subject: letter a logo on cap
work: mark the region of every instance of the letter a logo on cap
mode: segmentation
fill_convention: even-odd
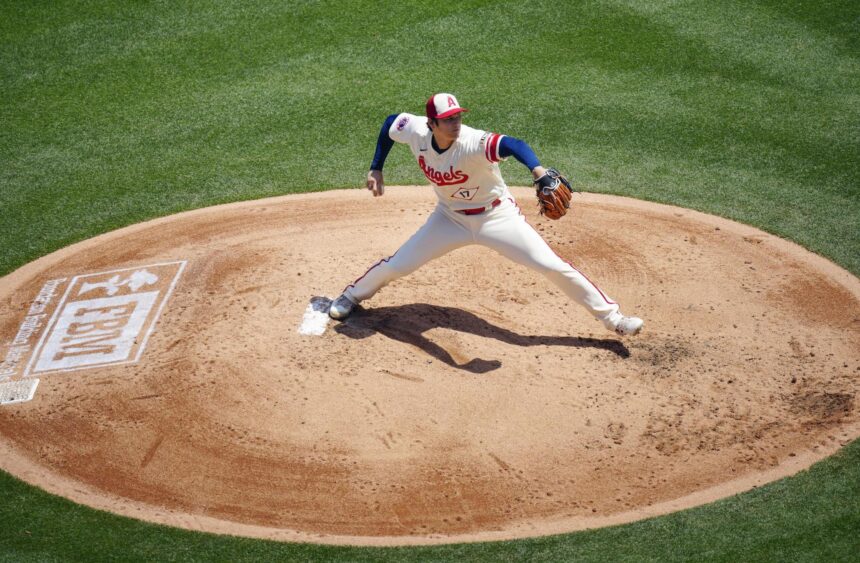
[[[444,93],[441,93],[431,96],[426,105],[426,114],[428,118],[445,118],[458,113],[468,111],[467,109],[460,106],[457,100],[452,94]]]

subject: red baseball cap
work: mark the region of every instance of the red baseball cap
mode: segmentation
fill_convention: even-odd
[[[426,117],[436,119],[445,118],[458,113],[468,111],[467,109],[460,106],[457,100],[452,94],[446,93],[439,93],[434,95],[427,101],[426,108]]]

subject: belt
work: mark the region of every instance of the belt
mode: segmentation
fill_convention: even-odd
[[[491,208],[494,208],[502,203],[500,199],[495,199],[490,205],[482,207],[469,209],[457,210],[456,211],[465,215],[475,215],[480,214],[486,211]]]

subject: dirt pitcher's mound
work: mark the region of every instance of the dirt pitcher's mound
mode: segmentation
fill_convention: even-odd
[[[324,304],[380,258],[390,255],[422,224],[434,205],[430,189],[403,187],[374,200],[364,189],[310,194],[205,209],[123,229],[47,256],[0,280],[0,383],[7,404],[0,406],[0,466],[41,487],[89,505],[144,519],[218,532],[327,543],[407,544],[513,538],[628,521],[719,498],[806,467],[860,434],[860,283],[854,276],[790,243],[735,223],[690,211],[608,196],[576,195],[572,214],[557,223],[535,218],[532,190],[514,190],[530,220],[562,257],[572,262],[622,305],[622,312],[646,319],[645,332],[622,342],[541,277],[479,246],[459,250],[386,287],[345,323],[325,322]]]

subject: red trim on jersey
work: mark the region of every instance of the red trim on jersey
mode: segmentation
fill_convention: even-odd
[[[612,305],[617,305],[617,303],[610,300],[596,284],[570,262],[560,256],[550,247],[548,248],[561,260],[582,276],[585,279],[595,288],[607,304]],[[514,202],[520,212],[520,215],[523,216],[525,222],[530,227],[540,236],[540,234],[528,221],[523,214],[518,204]]]
[[[495,163],[500,161],[498,154],[498,148],[502,135],[494,133],[490,133],[485,144],[485,156],[488,161]]]

